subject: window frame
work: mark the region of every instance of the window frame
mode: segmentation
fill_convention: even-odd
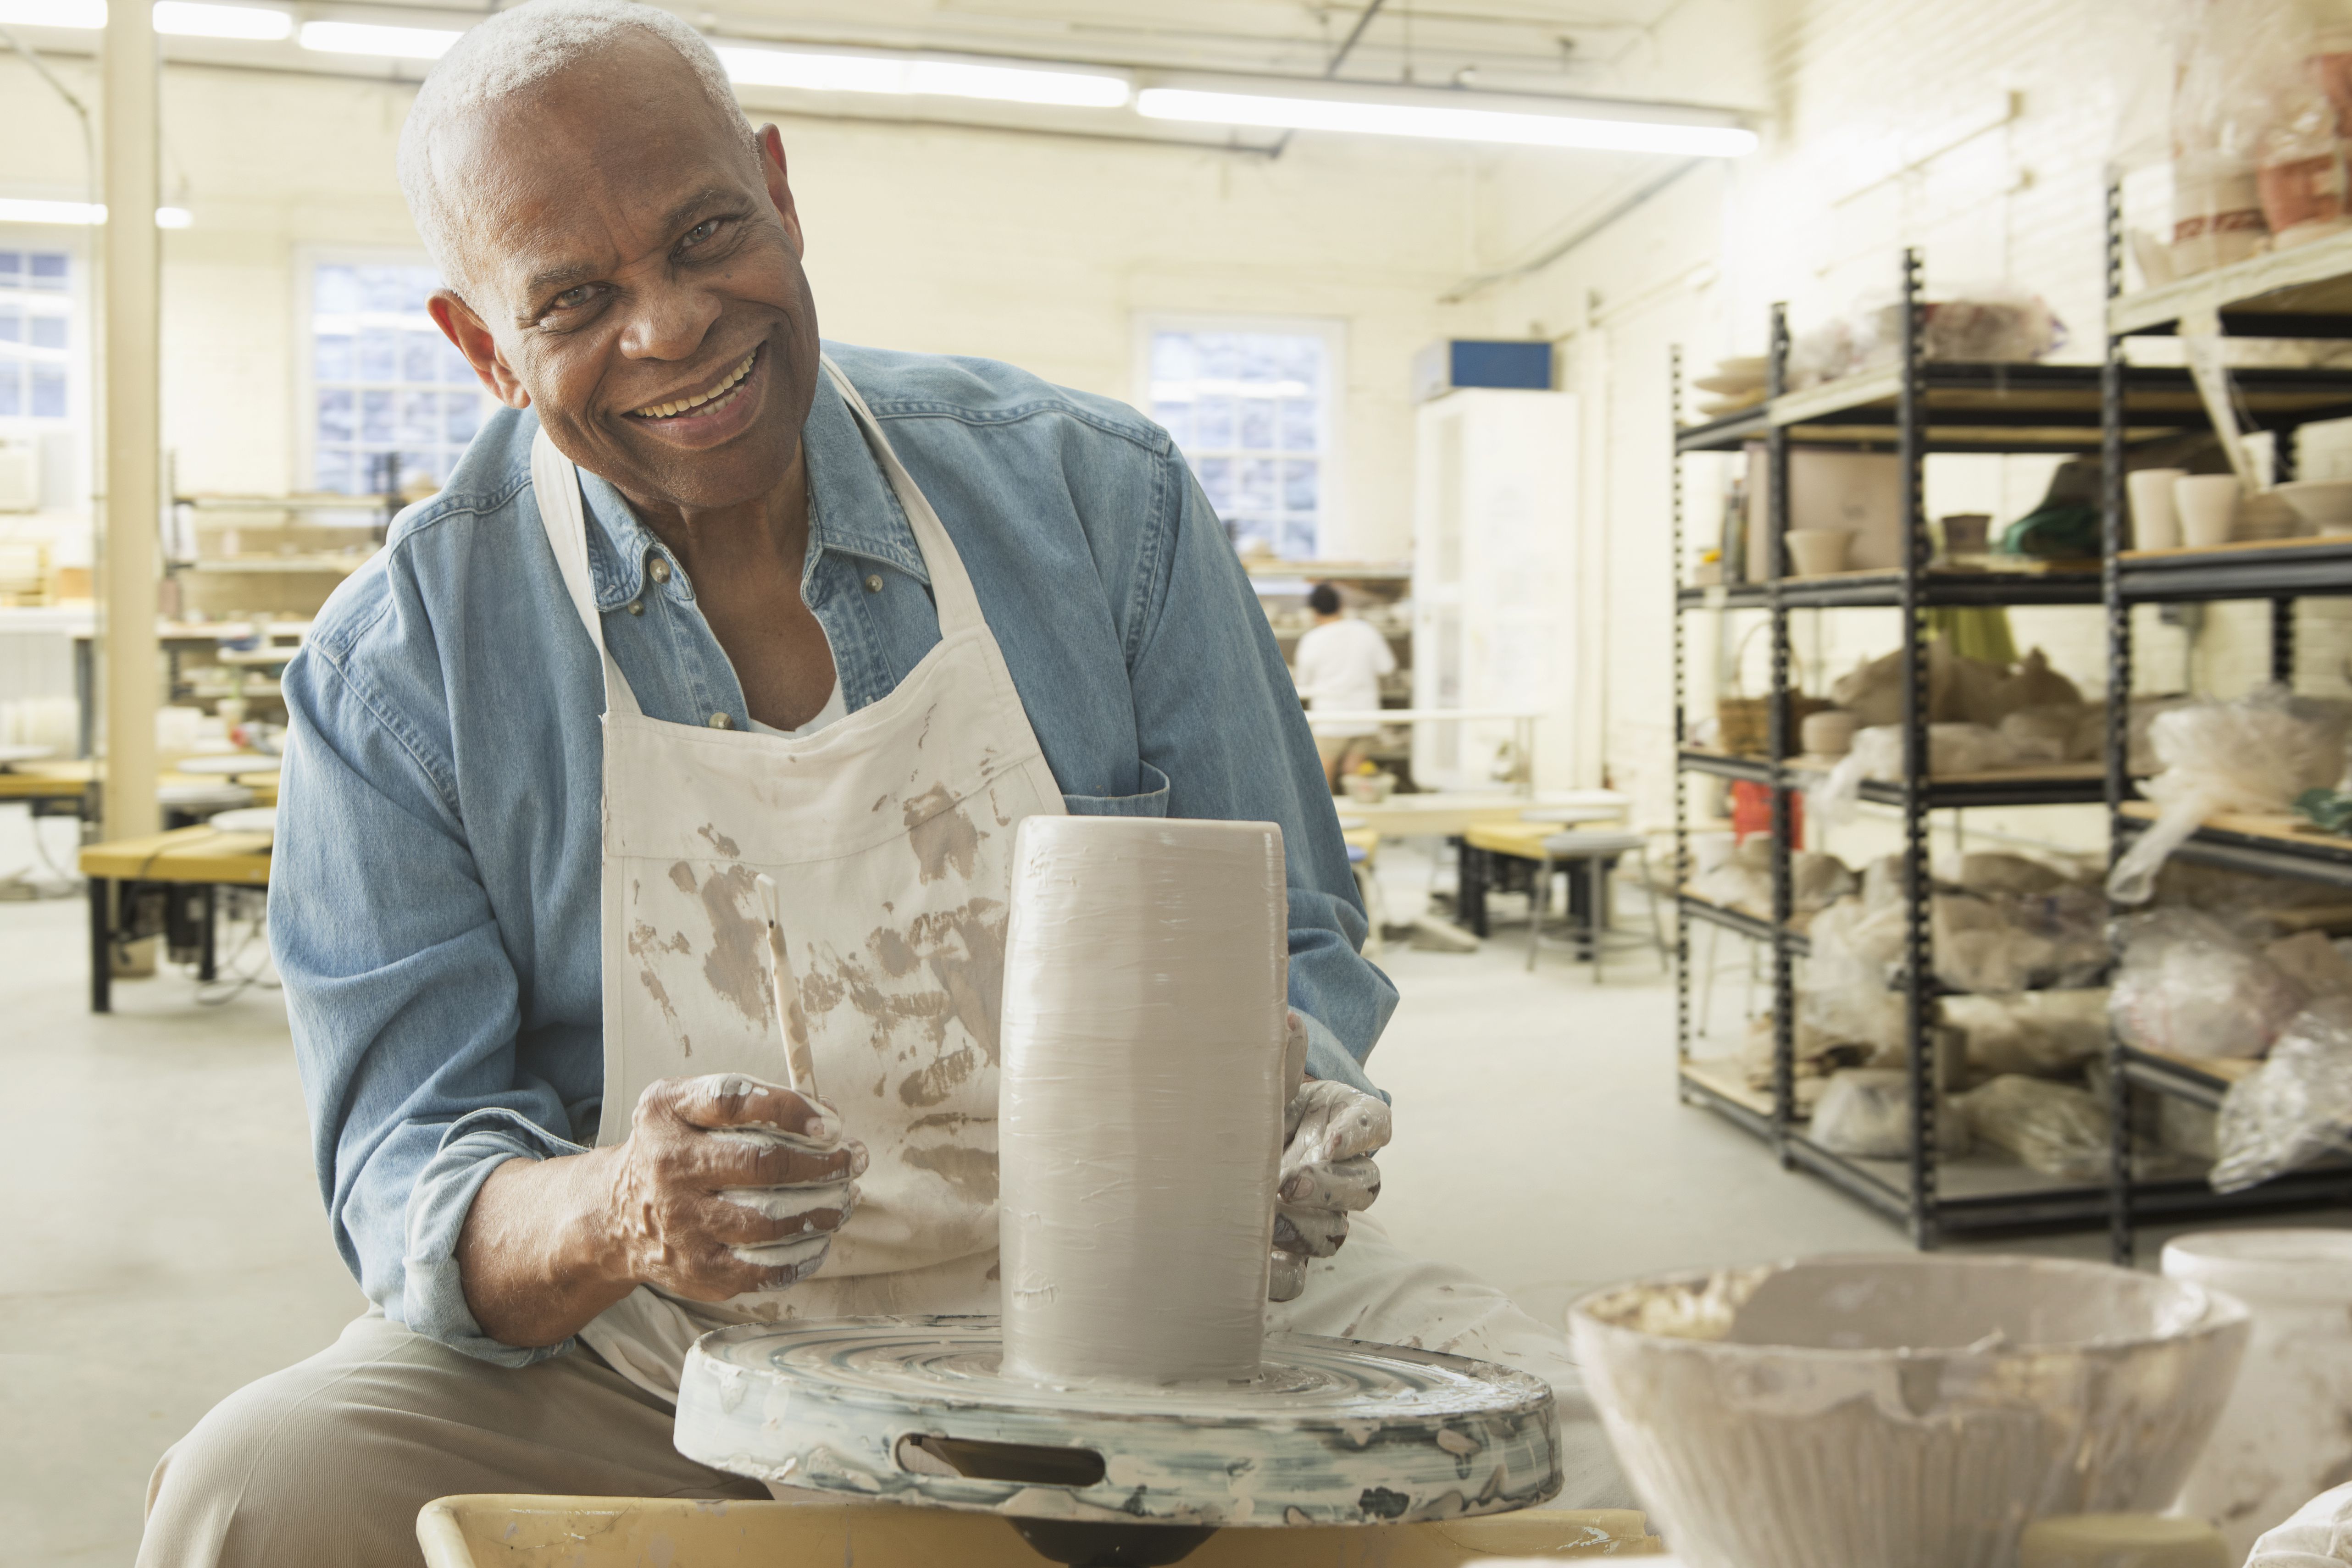
[[[97,361],[95,356],[93,266],[89,230],[80,226],[0,224],[0,249],[62,253],[68,256],[67,319],[68,324],[66,414],[59,420],[24,414],[0,417],[0,440],[45,446],[44,437],[65,436],[70,454],[63,491],[73,498],[63,510],[87,512],[91,508],[94,481],[90,468],[95,439]],[[60,483],[44,468],[42,490],[56,494]],[[39,507],[37,513],[59,508]]]
[[[409,266],[435,268],[431,256],[419,247],[396,246],[304,245],[294,246],[295,273],[292,371],[292,411],[297,426],[291,449],[293,468],[288,493],[295,495],[323,494],[317,486],[318,411],[317,350],[314,334],[316,273],[320,266]],[[486,403],[482,417],[486,423],[498,401],[477,374],[475,383]]]
[[[1318,402],[1318,440],[1313,455],[1318,464],[1315,553],[1299,559],[1280,555],[1277,538],[1277,559],[1322,559],[1328,539],[1345,514],[1344,451],[1348,321],[1347,318],[1233,312],[1146,310],[1132,314],[1130,345],[1130,387],[1133,404],[1150,418],[1153,406],[1151,368],[1153,338],[1160,332],[1221,332],[1315,337],[1323,344],[1325,386]],[[1184,452],[1189,468],[1193,455]]]

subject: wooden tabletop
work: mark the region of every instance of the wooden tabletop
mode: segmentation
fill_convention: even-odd
[[[76,799],[102,779],[96,763],[84,759],[19,764],[0,771],[0,800]],[[275,775],[254,775],[237,781],[253,794],[252,805],[266,807],[278,804],[278,782]],[[167,769],[157,777],[161,786],[216,786],[224,780]]]
[[[147,836],[93,844],[81,850],[78,866],[86,877],[267,886],[268,880],[272,835],[266,832],[228,832],[199,826]]]

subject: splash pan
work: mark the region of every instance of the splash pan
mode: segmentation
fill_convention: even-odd
[[[1569,1312],[1579,1357],[1620,1459],[1679,1556],[1697,1568],[2009,1568],[2025,1524],[2051,1514],[2161,1511],[2179,1488],[2229,1394],[2249,1333],[2246,1311],[2232,1300],[2182,1282],[2094,1264],[2018,1257],[1948,1258],[1888,1255],[1827,1258],[1633,1282],[1585,1296]]]

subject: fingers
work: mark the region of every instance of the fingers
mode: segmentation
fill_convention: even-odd
[[[1297,1299],[1303,1291],[1305,1282],[1306,1259],[1298,1254],[1276,1249],[1272,1251],[1267,1300],[1274,1302],[1285,1302]]]
[[[749,1211],[766,1222],[793,1224],[793,1228],[776,1234],[797,1234],[813,1217],[834,1216],[837,1218],[814,1227],[832,1230],[853,1211],[862,1193],[854,1181],[807,1186],[723,1189],[717,1195],[722,1203]]]
[[[856,1140],[842,1141],[826,1152],[813,1152],[774,1134],[754,1130],[727,1129],[707,1133],[698,1154],[700,1169],[709,1189],[815,1186],[854,1179],[866,1172],[870,1160],[864,1144]]]
[[[1286,1173],[1294,1166],[1318,1163],[1330,1164],[1377,1152],[1391,1141],[1391,1121],[1389,1106],[1376,1097],[1328,1081],[1312,1081],[1304,1085],[1291,1104],[1296,1116],[1283,1162]]]
[[[1338,1210],[1352,1213],[1367,1210],[1381,1194],[1381,1176],[1376,1163],[1370,1156],[1359,1156],[1332,1164],[1304,1165],[1285,1173],[1279,1193],[1280,1205],[1286,1209]]]
[[[1284,1208],[1277,1211],[1274,1229],[1274,1245],[1277,1249],[1303,1253],[1318,1259],[1335,1254],[1347,1239],[1348,1219],[1345,1213],[1329,1210],[1297,1210]]]
[[[641,1109],[651,1103],[690,1125],[705,1129],[751,1128],[803,1140],[812,1146],[827,1147],[840,1140],[842,1121],[832,1107],[786,1088],[739,1073],[716,1073],[689,1079],[664,1080],[649,1087],[641,1101]]]

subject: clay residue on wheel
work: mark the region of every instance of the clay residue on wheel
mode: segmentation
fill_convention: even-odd
[[[1739,1312],[1759,1286],[1779,1269],[1768,1266],[1719,1270],[1698,1281],[1630,1286],[1600,1298],[1584,1309],[1595,1319],[1620,1327],[1663,1337],[1717,1341],[1727,1338]]]
[[[976,865],[979,841],[986,835],[973,823],[943,782],[905,801],[902,809],[911,847],[918,859],[920,881],[926,884],[944,878],[951,868],[958,876],[970,879]]]

